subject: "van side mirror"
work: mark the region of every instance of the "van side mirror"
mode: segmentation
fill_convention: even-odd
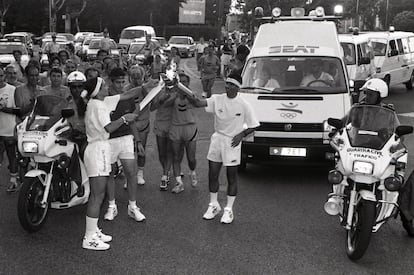
[[[405,135],[410,134],[413,132],[413,128],[414,127],[405,125],[401,125],[397,127],[395,132],[397,136],[401,137]]]
[[[363,65],[370,64],[371,60],[369,57],[363,57],[359,59],[359,65]]]
[[[329,125],[333,126],[334,128],[339,129],[343,128],[343,123],[341,119],[332,118],[328,118],[328,121],[327,121]]]
[[[62,109],[61,112],[61,116],[64,118],[68,118],[73,116],[74,115],[74,111],[73,109],[65,108],[66,109]]]

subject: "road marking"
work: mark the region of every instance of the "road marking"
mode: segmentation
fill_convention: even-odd
[[[400,116],[410,117],[414,118],[414,112],[409,112],[411,113],[403,113],[397,114]]]

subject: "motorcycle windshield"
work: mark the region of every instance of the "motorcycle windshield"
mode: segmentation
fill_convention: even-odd
[[[48,131],[61,117],[61,110],[68,107],[68,103],[64,98],[52,95],[42,95],[37,97],[34,106],[32,113],[31,113],[28,121],[26,130],[31,131]]]
[[[362,147],[380,150],[394,133],[398,122],[397,122],[395,113],[391,110],[384,107],[372,105],[359,105],[353,107],[350,111],[346,124],[346,128],[350,142],[353,147]]]

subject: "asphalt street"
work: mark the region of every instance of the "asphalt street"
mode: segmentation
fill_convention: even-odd
[[[331,189],[327,182],[327,167],[317,167],[262,165],[249,164],[247,172],[239,175],[239,194],[234,206],[235,220],[231,225],[221,225],[218,219],[206,221],[201,218],[207,207],[209,199],[207,176],[208,168],[206,157],[210,136],[213,131],[213,118],[201,109],[197,111],[199,134],[197,146],[197,171],[200,184],[195,188],[190,187],[188,175],[184,176],[185,190],[181,195],[158,191],[161,173],[154,136],[151,132],[147,149],[147,162],[144,173],[146,184],[139,187],[138,203],[147,218],[146,222],[138,223],[127,217],[127,194],[121,183],[117,185],[117,201],[119,213],[113,222],[100,221],[100,225],[103,230],[114,237],[110,250],[98,252],[81,249],[81,241],[84,233],[86,206],[81,206],[66,210],[51,210],[47,222],[40,232],[30,234],[22,230],[17,217],[17,194],[6,194],[8,175],[4,164],[0,171],[0,274],[414,274],[414,239],[410,239],[403,229],[399,220],[392,220],[375,233],[365,256],[356,264],[347,258],[345,250],[345,231],[339,225],[338,218],[324,214],[323,205]],[[403,86],[392,87],[388,101],[394,104],[403,124],[414,125],[414,92],[407,92]],[[191,75],[191,88],[201,93],[200,79],[195,69],[194,59],[182,59],[184,69]],[[226,190],[225,174],[222,170],[219,197],[220,205],[225,206]],[[404,139],[410,152],[414,152],[414,134]],[[223,80],[217,80],[213,89],[216,94],[224,91]],[[409,158],[408,173],[413,169],[414,158],[412,153]],[[182,169],[187,173],[188,169],[185,161]],[[106,202],[101,214],[106,210]]]

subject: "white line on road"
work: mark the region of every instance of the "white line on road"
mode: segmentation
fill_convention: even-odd
[[[400,116],[410,117],[414,118],[414,112],[409,112],[411,113],[403,113],[397,114]]]

